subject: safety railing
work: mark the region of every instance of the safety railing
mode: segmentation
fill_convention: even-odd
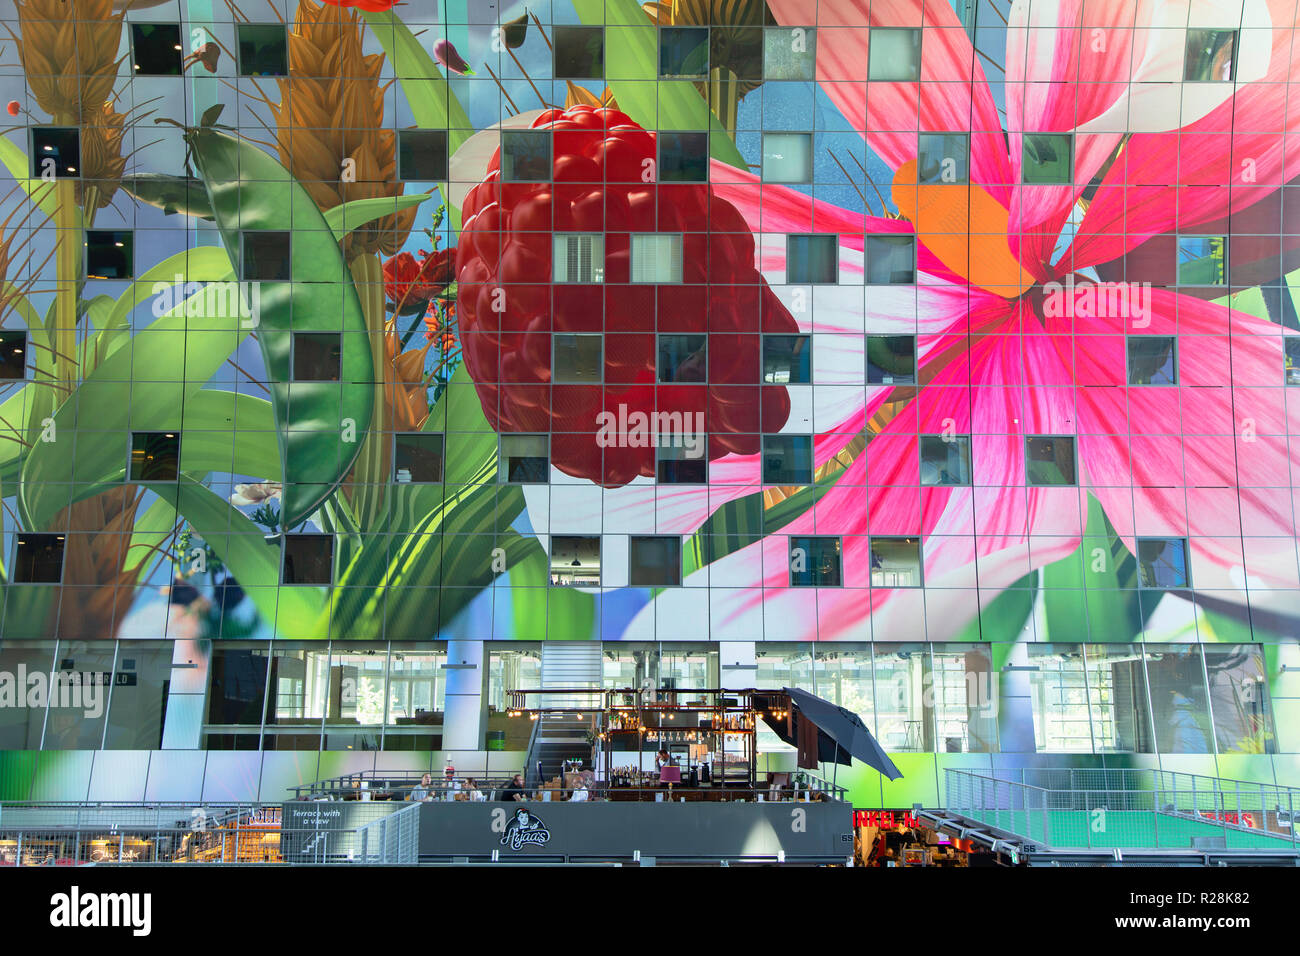
[[[357,848],[355,859],[357,863],[374,864],[415,864],[418,860],[419,806],[412,805],[357,828],[354,842]]]

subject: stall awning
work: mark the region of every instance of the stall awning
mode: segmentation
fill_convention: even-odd
[[[816,746],[817,761],[850,765],[852,758],[857,758],[892,780],[900,779],[902,775],[856,713],[799,689],[786,687],[783,691],[790,701],[789,716],[777,718],[771,716],[777,702],[769,699],[764,707],[757,695],[754,702],[762,708],[764,721],[783,741],[799,749],[802,757],[811,757],[810,733],[814,727],[817,735]]]

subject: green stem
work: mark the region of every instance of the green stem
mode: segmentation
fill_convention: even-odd
[[[386,305],[382,267],[378,253],[362,253],[352,260],[349,265],[365,318],[372,357],[374,397],[372,419],[353,473],[353,509],[359,529],[364,531],[373,527],[383,518],[386,499],[385,490],[391,471],[389,443],[390,425],[385,384],[389,377],[386,350]]]

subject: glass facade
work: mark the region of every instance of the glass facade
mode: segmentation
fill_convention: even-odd
[[[689,4],[555,3],[518,27],[523,5],[411,4],[369,13],[323,0],[290,0],[283,13],[187,0],[116,14],[108,0],[70,0],[80,31],[74,51],[55,0],[0,0],[18,54],[0,80],[11,123],[0,147],[0,511],[0,791],[75,793],[105,753],[146,753],[179,780],[186,756],[221,753],[207,773],[265,778],[256,761],[420,760],[522,740],[506,692],[544,686],[546,648],[564,641],[597,644],[604,686],[801,686],[857,712],[914,780],[961,761],[1183,761],[1300,782],[1300,567],[1296,523],[1300,362],[1299,112],[1287,109],[1297,11],[1285,4],[1194,3],[1149,29],[1117,4],[959,4],[902,0],[771,0],[700,14]],[[49,777],[43,751],[83,755],[85,768]],[[68,64],[73,83],[45,74],[43,63]]]

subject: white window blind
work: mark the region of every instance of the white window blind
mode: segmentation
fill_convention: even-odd
[[[633,283],[650,283],[657,284],[682,283],[682,271],[683,240],[681,234],[633,234],[631,238],[631,279]]]
[[[764,132],[762,142],[762,172],[764,181],[786,183],[812,183],[812,168],[813,164],[811,135],[806,133],[780,133]]]
[[[554,235],[553,243],[553,281],[557,283],[598,283],[603,281],[604,263],[604,245],[603,236],[596,234],[571,233]]]

